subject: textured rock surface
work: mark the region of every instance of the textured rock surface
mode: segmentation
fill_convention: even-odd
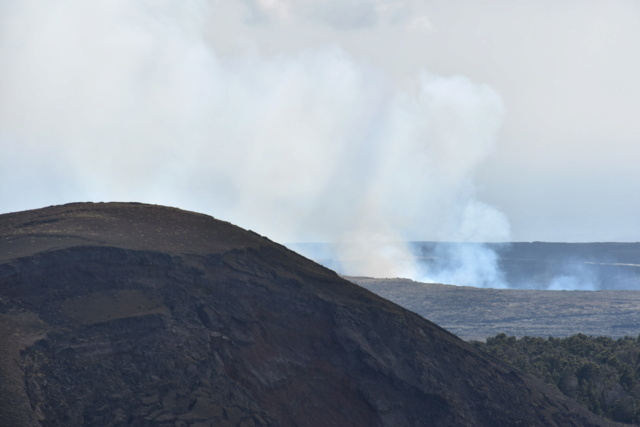
[[[497,426],[610,425],[535,379],[491,359],[434,324],[337,276],[336,274],[264,238],[208,216],[157,206],[117,204],[72,204],[0,216],[0,425],[68,426],[72,425],[253,426],[406,425]]]

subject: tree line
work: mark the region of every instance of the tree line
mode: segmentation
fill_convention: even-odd
[[[593,337],[579,334],[564,338],[555,338],[525,337],[518,339],[503,333],[487,339],[486,342],[472,341],[472,345],[555,386],[566,395],[572,398],[600,416],[616,421],[640,425],[640,336],[615,339],[608,337]]]

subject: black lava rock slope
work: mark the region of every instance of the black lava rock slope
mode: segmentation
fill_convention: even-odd
[[[593,426],[610,425],[542,383],[487,356],[436,325],[340,277],[326,269],[254,233],[204,215],[166,207],[123,203],[94,204],[82,203],[0,215],[0,426],[228,426]]]

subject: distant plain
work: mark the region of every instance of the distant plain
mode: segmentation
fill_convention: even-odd
[[[482,340],[500,333],[516,336],[564,337],[580,333],[588,335],[617,337],[630,336],[637,337],[640,333],[640,291],[626,290],[580,291],[527,290],[521,289],[490,289],[415,282],[407,279],[382,279],[358,277],[347,277],[347,279],[432,321],[465,340]]]
[[[509,289],[498,289],[428,283],[399,278],[347,277],[352,281],[434,322],[466,340],[482,340],[500,333],[516,336],[564,337],[579,333],[595,336],[609,336],[615,338],[626,336],[637,337],[640,333],[640,243],[574,243],[522,242],[516,243],[483,245],[496,253],[498,266]],[[414,244],[425,263],[438,262],[435,243],[424,242]],[[451,247],[463,245],[480,245],[449,243],[445,251],[452,253]]]

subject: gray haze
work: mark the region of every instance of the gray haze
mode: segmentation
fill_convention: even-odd
[[[467,284],[502,286],[492,253],[467,254],[465,265],[451,267],[447,281],[414,265],[404,240],[476,241],[540,240],[557,241],[640,241],[640,191],[635,183],[640,182],[640,123],[636,101],[640,98],[640,5],[637,1],[483,2],[246,0],[241,2],[184,0],[0,1],[0,212],[7,212],[73,201],[137,200],[201,211],[257,231],[281,242],[332,241],[342,259],[367,259],[347,269],[348,274],[414,277]]]

